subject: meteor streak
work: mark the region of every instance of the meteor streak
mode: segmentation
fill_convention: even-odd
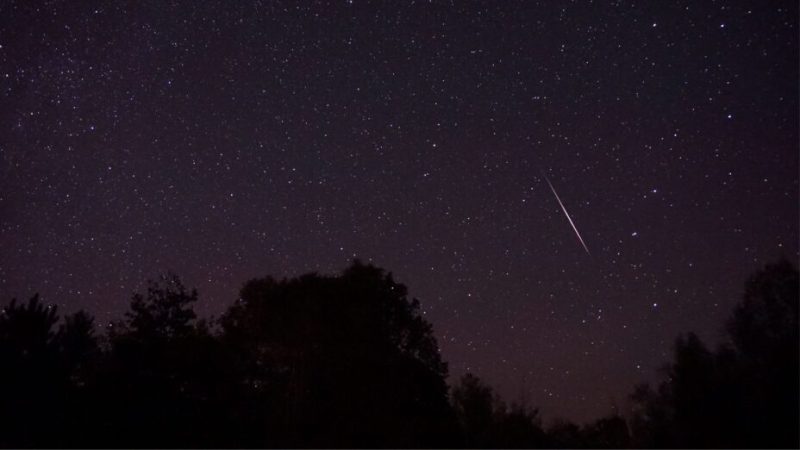
[[[578,230],[559,197],[555,189],[550,181],[544,173],[541,173],[547,182],[565,215],[573,229],[576,235],[586,252],[591,256],[591,255],[587,247]]]

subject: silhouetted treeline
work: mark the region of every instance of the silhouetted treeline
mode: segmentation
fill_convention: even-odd
[[[666,379],[655,388],[645,385],[638,386],[632,396],[638,407],[630,422],[638,446],[647,447],[725,447],[798,448],[800,388],[798,333],[798,300],[799,296],[798,271],[787,261],[782,261],[756,273],[747,281],[743,298],[726,324],[725,330],[730,342],[711,352],[693,333],[678,338],[675,344],[674,361],[664,369]]]
[[[442,361],[430,324],[421,317],[418,300],[407,297],[407,290],[382,269],[356,261],[339,276],[306,275],[289,280],[257,279],[246,282],[237,301],[216,321],[199,320],[192,309],[199,296],[171,275],[150,283],[146,293],[134,295],[124,319],[98,333],[91,316],[83,312],[59,318],[55,307],[43,305],[36,295],[25,304],[13,300],[0,312],[0,447],[500,447],[504,448],[675,447],[798,447],[798,271],[788,261],[767,267],[748,280],[744,298],[726,326],[731,342],[712,352],[693,334],[677,339],[675,359],[667,368],[665,380],[656,387],[639,386],[632,397],[635,408],[627,418],[614,414],[583,426],[561,421],[544,428],[537,410],[522,402],[506,404],[481,379],[467,373],[448,390],[446,362]]]

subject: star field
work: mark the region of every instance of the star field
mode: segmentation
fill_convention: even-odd
[[[635,383],[655,378],[678,333],[692,330],[715,343],[748,274],[781,256],[798,261],[798,12],[796,2],[733,1],[675,2],[359,2],[117,2],[5,1],[0,8],[0,291],[6,300],[38,293],[67,312],[83,307],[105,322],[121,318],[132,292],[160,273],[171,269],[201,293],[200,313],[217,315],[235,300],[241,283],[254,276],[339,272],[354,256],[386,268],[420,300],[454,376],[471,370],[492,384],[509,400],[524,396],[548,418],[592,419],[624,404]],[[542,175],[552,182],[592,255],[585,253]]]

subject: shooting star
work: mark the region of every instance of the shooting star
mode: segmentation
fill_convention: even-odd
[[[588,249],[578,230],[559,197],[554,187],[550,181],[544,173],[541,173],[547,182],[560,206],[565,215],[573,229],[578,239],[587,253],[591,256],[591,254]]]

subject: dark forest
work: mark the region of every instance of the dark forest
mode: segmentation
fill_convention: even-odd
[[[798,447],[798,270],[786,260],[766,266],[746,280],[743,296],[725,325],[727,343],[711,350],[692,332],[675,338],[673,359],[663,367],[663,380],[656,386],[632,386],[630,410],[615,411],[584,426],[562,420],[544,426],[535,405],[503,400],[476,374],[466,374],[448,386],[448,364],[442,360],[431,324],[420,315],[420,303],[385,270],[356,260],[336,277],[312,273],[290,279],[259,278],[245,282],[238,298],[219,319],[199,319],[193,309],[199,292],[187,288],[172,273],[150,282],[146,292],[134,295],[123,319],[101,330],[85,311],[60,317],[56,307],[44,304],[37,295],[22,303],[12,299],[0,313],[0,447],[460,447],[471,448]]]

